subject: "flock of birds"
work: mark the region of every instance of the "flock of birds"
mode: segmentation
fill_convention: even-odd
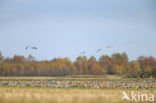
[[[105,46],[104,48],[100,48],[96,50],[96,53],[98,53],[105,49],[109,49],[115,46],[111,45],[108,45],[110,46]],[[85,55],[86,52],[84,51],[80,53],[80,57],[82,55]]]
[[[31,87],[43,87],[60,88],[70,88],[74,87],[89,88],[145,88],[147,89],[152,88],[156,88],[156,80],[150,80],[138,81],[140,80],[134,81],[123,81],[125,80],[121,81],[103,81],[99,80],[97,81],[77,80],[71,81],[67,80],[59,81],[55,80],[47,81],[42,81],[36,80],[38,81],[31,80],[33,81],[0,81],[0,86],[19,86],[26,87],[24,86]]]
[[[105,49],[109,49],[115,46],[111,45],[108,45],[108,46],[103,47],[105,48],[100,48],[96,50],[96,53],[98,53]],[[30,49],[33,50],[37,50],[37,47],[29,45],[25,47],[26,50]],[[80,56],[85,55],[87,53],[84,51],[80,53]]]

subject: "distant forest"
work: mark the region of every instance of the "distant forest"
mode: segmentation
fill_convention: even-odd
[[[143,78],[156,77],[156,60],[154,57],[150,56],[151,57],[146,57],[142,56],[138,57],[136,61],[129,61],[126,53],[115,53],[110,56],[106,55],[102,55],[98,60],[93,56],[89,58],[85,56],[80,56],[73,62],[68,58],[55,58],[51,60],[37,61],[31,54],[27,57],[16,55],[15,54],[13,58],[6,57],[5,59],[4,57],[0,51],[0,76],[54,76],[73,75],[105,75],[109,74],[114,75],[120,75],[125,77],[134,78],[139,77]]]

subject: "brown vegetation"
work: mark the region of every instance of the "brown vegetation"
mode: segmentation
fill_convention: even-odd
[[[9,88],[3,87],[1,88],[0,89],[0,102],[3,103],[83,103],[81,102],[86,103],[122,103],[129,102],[126,100],[121,100],[122,95],[123,97],[122,91],[129,93],[132,91],[136,92],[150,93],[154,93],[152,94],[156,95],[156,90],[147,90],[143,89],[139,90],[129,89],[130,90],[124,89],[60,89],[42,88]]]
[[[121,53],[115,53],[110,56],[105,55],[101,56],[98,61],[94,56],[93,56],[88,59],[84,56],[79,56],[73,63],[70,59],[66,58],[56,58],[52,60],[38,61],[36,61],[34,57],[30,55],[28,58],[21,56],[16,55],[12,58],[4,58],[0,52],[0,76],[55,76],[74,75],[104,75],[108,74],[119,75],[126,77],[132,77],[130,78],[139,77],[145,78],[146,77],[152,77],[150,76],[156,77],[156,59],[153,57],[145,57],[141,56],[135,61],[130,61],[129,62],[128,57],[126,53],[119,54]]]

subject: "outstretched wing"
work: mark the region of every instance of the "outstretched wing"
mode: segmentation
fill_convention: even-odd
[[[25,48],[27,51],[28,48],[32,49],[37,50],[37,47],[33,47],[29,45],[30,46],[26,46]]]
[[[31,48],[37,50],[37,47],[33,47]]]
[[[26,46],[25,49],[27,50],[29,48],[33,48],[30,46]]]

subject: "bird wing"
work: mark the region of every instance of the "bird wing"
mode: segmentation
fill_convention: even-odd
[[[25,49],[27,49],[32,46],[26,46]]]
[[[80,55],[85,54],[84,50],[83,52],[80,53]]]
[[[34,47],[32,48],[37,50],[37,47]]]
[[[106,48],[111,48],[113,46],[106,46]]]
[[[101,51],[102,49],[101,48],[97,50],[96,53]]]

